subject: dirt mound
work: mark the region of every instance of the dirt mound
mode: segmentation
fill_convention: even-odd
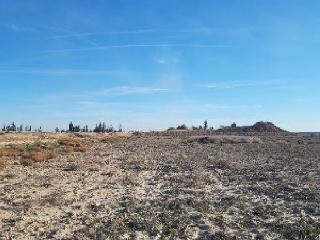
[[[262,121],[255,123],[251,128],[252,131],[259,132],[286,132],[280,128],[276,126],[273,123],[269,122],[265,122]]]

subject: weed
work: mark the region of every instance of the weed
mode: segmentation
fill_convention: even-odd
[[[172,236],[177,236],[178,232],[176,228],[170,228],[169,231],[169,235]]]
[[[303,239],[316,239],[317,235],[320,234],[320,230],[315,229],[313,225],[305,219],[306,218],[301,217],[300,222],[300,234]]]
[[[16,177],[16,175],[10,172],[7,172],[4,177],[7,179],[12,179]]]
[[[30,144],[26,144],[25,149],[25,151],[30,152],[32,150],[32,146]]]

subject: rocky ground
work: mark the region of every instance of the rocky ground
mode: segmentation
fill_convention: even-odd
[[[52,135],[18,143],[24,147],[19,154],[3,153],[0,174],[0,239],[320,239],[320,138],[310,138],[287,135],[267,134],[251,136],[190,136],[186,134],[134,134],[130,136],[109,136],[92,134],[82,135],[69,134],[68,139],[74,139],[77,144],[67,144],[64,136],[57,137]],[[46,149],[57,152],[53,159],[41,161],[30,153],[34,147]],[[5,142],[6,149],[15,148],[14,142]],[[28,164],[24,164],[28,157],[32,158]]]

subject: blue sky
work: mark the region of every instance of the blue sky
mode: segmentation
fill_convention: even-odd
[[[55,1],[43,0],[0,0],[0,103],[1,109],[0,124],[14,121],[18,124],[22,123],[36,127],[41,125],[44,130],[52,130],[57,126],[65,129],[71,120],[76,124],[93,126],[97,122],[103,121],[114,126],[121,124],[125,130],[159,130],[182,124],[199,126],[207,118],[209,126],[217,127],[235,122],[239,125],[249,125],[261,120],[270,121],[283,128],[292,131],[320,131],[320,112],[318,107],[320,100],[320,1],[312,0],[244,0],[203,0],[199,1],[183,0],[96,0],[92,1],[76,0]]]

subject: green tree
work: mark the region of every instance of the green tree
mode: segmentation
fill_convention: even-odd
[[[205,120],[204,123],[204,130],[207,130],[208,126],[207,120]]]

